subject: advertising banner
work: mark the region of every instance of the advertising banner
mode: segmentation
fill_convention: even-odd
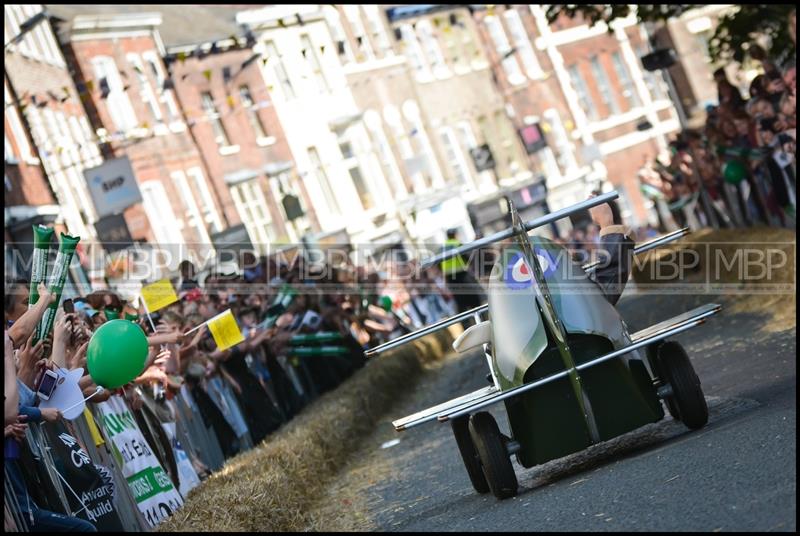
[[[66,496],[73,515],[90,522],[101,532],[111,531],[118,532],[124,530],[115,506],[115,485],[111,471],[102,465],[94,464],[86,451],[82,448],[77,439],[70,434],[62,422],[54,425],[45,427],[58,473],[68,486]]]
[[[140,510],[151,527],[155,527],[162,521],[174,513],[184,503],[181,496],[143,436],[134,417],[120,396],[115,395],[105,402],[98,404],[103,416],[102,424],[110,443],[112,453],[124,475]]]

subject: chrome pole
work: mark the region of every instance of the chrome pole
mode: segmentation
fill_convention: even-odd
[[[690,234],[690,230],[687,226],[687,228],[680,229],[659,237],[640,245],[634,249],[634,256],[651,250]],[[599,259],[581,266],[585,270],[590,270],[602,263]]]
[[[416,331],[375,347],[364,352],[365,357],[371,357],[391,349],[413,341],[468,318],[473,315],[479,315],[488,309],[488,303],[447,318]],[[478,322],[480,317],[478,316]]]
[[[617,199],[619,195],[615,190],[565,208],[528,222],[523,225],[526,232],[554,222],[570,215]],[[512,228],[505,230],[472,242],[466,245],[443,252],[421,263],[420,268],[424,269],[458,255],[464,254],[492,243],[501,241],[511,237],[520,232]]]

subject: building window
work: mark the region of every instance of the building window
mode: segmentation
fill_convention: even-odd
[[[142,53],[142,57],[147,64],[151,74],[156,82],[157,93],[160,95],[159,101],[165,105],[171,122],[180,119],[180,114],[178,109],[171,89],[164,89],[166,78],[162,69],[159,57],[154,51]]]
[[[429,76],[429,68],[414,30],[409,24],[405,24],[400,27],[404,45],[403,52],[408,58],[412,66],[415,70],[418,76]]]
[[[360,200],[365,210],[368,210],[375,207],[372,194],[366,184],[361,174],[360,169],[357,163],[349,168],[349,173],[358,194]]]
[[[557,154],[558,163],[566,174],[571,172],[577,169],[577,162],[574,155],[572,145],[557,110],[553,108],[544,111],[543,115],[552,132],[552,137]]]
[[[622,87],[622,95],[626,99],[629,108],[640,106],[641,104],[640,100],[626,65],[619,51],[612,54],[612,59],[617,77]]]
[[[275,200],[279,201],[279,213],[284,221],[289,240],[294,241],[298,241],[298,234],[302,234],[302,229],[307,228],[307,219],[304,215],[308,213],[303,197],[295,192],[295,188],[292,185],[291,172],[285,171],[277,175],[270,176],[268,180],[270,188],[269,192]],[[297,198],[303,216],[297,217],[291,221],[284,205],[283,207],[283,200],[289,195]]]
[[[240,86],[239,92],[242,105],[247,109],[248,118],[257,138],[267,138],[268,136],[257,110],[251,94],[247,86]]]
[[[52,64],[64,68],[64,61],[54,39],[52,30],[48,21],[43,21],[28,31],[22,39],[14,48],[27,57]],[[6,38],[7,42],[21,33],[21,25],[42,11],[42,5],[23,4],[25,5],[5,5]]]
[[[143,200],[143,205],[158,244],[163,246],[184,244],[184,240],[180,231],[182,224],[176,218],[164,187],[158,180],[150,180],[140,184]]]
[[[331,36],[337,47],[337,50],[341,63],[347,63],[353,60],[352,53],[342,26],[339,12],[334,5],[325,5],[325,16],[331,32]]]
[[[620,113],[620,110],[616,100],[613,96],[612,89],[608,78],[598,56],[593,56],[590,61],[594,77],[598,85],[598,89],[602,99],[607,108],[612,115]]]
[[[230,145],[229,138],[220,118],[219,114],[214,103],[211,93],[207,92],[202,92],[202,104],[208,120],[212,127],[215,141],[220,147],[226,147]]]
[[[5,163],[17,163],[18,161],[15,155],[14,151],[7,134],[5,136]]]
[[[356,151],[354,151],[352,142],[346,138],[344,133],[339,139],[339,145],[344,164],[347,168],[361,202],[365,210],[369,210],[375,206],[374,198],[370,189],[363,177]]]
[[[386,29],[381,20],[380,6],[372,4],[364,4],[362,6],[366,14],[370,28],[370,32],[375,42],[381,50],[384,56],[393,55],[391,45],[387,35]]]
[[[133,66],[139,86],[140,97],[144,103],[146,103],[154,120],[161,123],[162,117],[161,110],[156,99],[155,93],[146,74],[141,58],[135,54],[127,54],[127,61]]]
[[[194,230],[194,239],[201,244],[210,244],[210,240],[203,218],[192,194],[192,190],[183,171],[174,171],[170,175],[180,195],[181,200],[185,209],[185,214],[188,218],[188,226]]]
[[[308,150],[308,155],[312,168],[314,174],[319,184],[326,201],[327,206],[330,213],[337,216],[341,214],[341,210],[338,203],[325,170],[325,168],[320,159],[316,148],[310,147]]]
[[[295,92],[290,79],[283,63],[283,61],[273,41],[268,41],[265,45],[268,58],[268,64],[271,65],[278,80],[281,86],[285,99],[291,99],[295,98]]]
[[[12,135],[19,151],[19,155],[22,160],[30,160],[34,157],[31,152],[31,148],[24,130],[19,116],[11,98],[8,89],[4,87],[5,105],[5,117],[10,126]],[[7,11],[10,6],[6,6]]]
[[[445,155],[449,165],[453,172],[453,176],[457,182],[466,185],[470,184],[470,177],[468,168],[464,159],[464,156],[456,140],[451,128],[447,127],[439,130],[441,142],[445,150]]]
[[[508,80],[512,84],[519,84],[524,82],[525,78],[521,71],[519,64],[514,54],[511,46],[504,31],[501,20],[496,16],[487,16],[484,20],[496,50],[497,54],[500,59]]]
[[[397,163],[393,154],[382,125],[380,116],[375,110],[368,110],[365,114],[364,121],[368,128],[375,147],[377,148],[380,162],[384,175],[390,178],[393,193],[396,198],[405,196],[407,192],[398,168]]]
[[[540,78],[543,74],[530,40],[522,22],[520,13],[514,8],[505,10],[504,15],[505,19],[516,48],[521,57],[527,73],[530,78]]]
[[[187,176],[191,178],[194,184],[194,190],[200,194],[200,208],[203,220],[213,234],[222,231],[222,223],[213,201],[208,184],[202,170],[198,167],[193,167],[186,170]]]
[[[312,73],[316,81],[318,88],[321,93],[329,93],[330,89],[318,58],[316,50],[308,35],[303,35],[301,38],[301,44],[303,55],[306,60],[308,68]]]
[[[349,141],[343,140],[339,140],[339,147],[342,154],[343,158],[347,159],[352,158],[355,156],[351,145]]]
[[[5,5],[5,20],[9,28],[6,28],[6,35],[9,39],[17,36],[21,33],[20,24],[24,22],[27,18],[23,11],[23,6],[19,5]],[[30,36],[26,35],[15,47],[21,54],[28,56],[32,55],[28,42]]]
[[[420,20],[416,25],[429,62],[435,76],[439,77],[447,75],[448,71],[442,52],[437,39],[434,35],[430,20]]]
[[[664,87],[665,83],[660,72],[654,72],[648,71],[642,68],[642,74],[647,87],[653,100],[658,100],[667,99],[667,93]],[[637,50],[637,56],[640,58],[646,55],[650,52],[646,45],[641,45]]]
[[[515,175],[520,168],[518,160],[518,153],[515,149],[516,145],[515,140],[517,136],[508,117],[504,112],[496,111],[494,119],[497,126],[497,131],[500,135],[501,159],[501,165],[507,165],[511,176]]]
[[[253,244],[261,256],[269,253],[269,244],[274,241],[277,234],[273,223],[263,191],[258,180],[250,180],[231,187],[231,193],[238,212]]]
[[[477,47],[468,23],[463,22],[457,25],[458,27],[457,33],[460,34],[462,49],[467,67],[473,67],[485,64],[485,61]]]
[[[572,84],[577,94],[580,105],[589,119],[594,120],[600,119],[599,118],[596,107],[592,100],[585,82],[577,65],[573,65],[568,68],[568,70]]]
[[[359,6],[354,4],[344,4],[343,7],[355,38],[360,52],[364,57],[356,59],[360,61],[364,59],[373,60],[375,56],[361,20],[359,12]]]
[[[102,88],[104,81],[108,88],[105,98],[105,104],[112,121],[117,129],[123,132],[138,126],[137,119],[115,63],[111,57],[99,56],[91,59],[97,85]]]

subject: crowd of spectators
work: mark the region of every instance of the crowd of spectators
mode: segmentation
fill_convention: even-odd
[[[409,286],[403,272],[414,268],[404,263],[384,263],[379,271],[352,266],[304,266],[302,261],[289,264],[261,258],[255,267],[237,275],[212,273],[203,278],[188,261],[180,265],[180,276],[172,280],[180,300],[146,317],[142,303],[124,301],[113,291],[97,291],[83,297],[72,297],[73,314],[60,309],[50,338],[33,344],[33,329],[53,296],[40,285],[38,306],[28,309],[28,281],[16,280],[6,287],[5,397],[6,528],[21,530],[149,530],[159,520],[118,491],[128,476],[112,447],[113,426],[101,407],[113,398],[130,412],[147,444],[138,448],[155,455],[175,490],[185,493],[233,456],[263,441],[317,397],[334,388],[365,363],[362,350],[452,314],[455,306],[436,267],[426,271]],[[120,318],[138,322],[148,337],[149,353],[143,372],[125,387],[98,392],[86,367],[87,344],[94,331],[110,320]],[[110,513],[99,514],[86,505],[86,495],[72,493],[69,473],[50,447],[66,437],[86,459],[116,476],[117,495]],[[84,370],[80,386],[88,400],[84,414],[73,420],[66,420],[57,409],[37,409],[37,381],[43,369],[65,372],[79,368]],[[206,327],[186,333],[230,308],[246,340],[221,352]],[[41,454],[51,450],[53,459]],[[171,504],[161,508],[172,512]]]
[[[320,395],[331,390],[364,365],[363,350],[456,313],[457,305],[438,266],[408,278],[417,271],[414,262],[386,262],[377,270],[351,264],[310,266],[300,254],[291,263],[263,257],[237,275],[218,273],[198,274],[193,264],[184,261],[172,282],[180,300],[148,316],[140,299],[127,301],[109,289],[71,298],[74,311],[59,307],[52,335],[34,344],[33,330],[55,296],[40,284],[38,303],[28,308],[29,282],[15,279],[5,287],[5,529],[43,531],[150,530],[177,507],[188,492],[229,458],[262,442]],[[637,230],[639,241],[679,227],[738,227],[757,224],[795,226],[796,197],[795,165],[796,101],[794,57],[788,65],[776,65],[761,48],[753,47],[750,56],[761,62],[763,73],[753,79],[746,99],[720,69],[715,73],[720,105],[709,108],[704,128],[685,132],[671,142],[668,157],[647,162],[639,174],[643,193],[654,201],[659,224]],[[137,322],[147,335],[149,352],[142,374],[119,389],[98,389],[87,370],[87,349],[94,331],[113,318]],[[45,370],[64,372],[84,369],[77,385],[87,399],[85,411],[76,418],[66,419],[57,408],[38,407],[37,391]],[[204,323],[230,308],[245,341],[220,351]],[[599,227],[591,223],[558,240],[572,250],[587,253],[599,242]],[[166,478],[149,480],[146,492],[127,466],[137,458],[152,458]],[[125,428],[137,434],[120,448],[114,438]],[[171,491],[173,495],[152,506],[149,501]],[[476,275],[484,282],[488,273],[481,268]]]
[[[645,162],[638,175],[643,194],[653,201],[659,218],[659,227],[664,231],[686,226],[695,229],[705,226],[734,228],[755,225],[772,225],[794,228],[796,216],[796,68],[794,55],[779,64],[768,57],[763,48],[754,44],[749,48],[749,56],[760,64],[762,73],[753,78],[749,86],[749,93],[745,98],[721,68],[713,73],[718,92],[718,105],[707,107],[705,124],[702,128],[682,132],[669,144],[669,153]]]

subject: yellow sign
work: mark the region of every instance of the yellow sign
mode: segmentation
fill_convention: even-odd
[[[148,311],[151,313],[155,312],[169,305],[178,301],[178,297],[175,292],[171,283],[168,279],[163,279],[142,288],[142,297],[144,300]]]
[[[84,407],[83,414],[86,420],[87,426],[94,442],[96,447],[100,447],[101,445],[106,444],[96,424],[92,414],[87,407]]]
[[[243,341],[244,338],[230,309],[229,309],[209,320],[207,324],[216,343],[219,350],[225,350]]]

